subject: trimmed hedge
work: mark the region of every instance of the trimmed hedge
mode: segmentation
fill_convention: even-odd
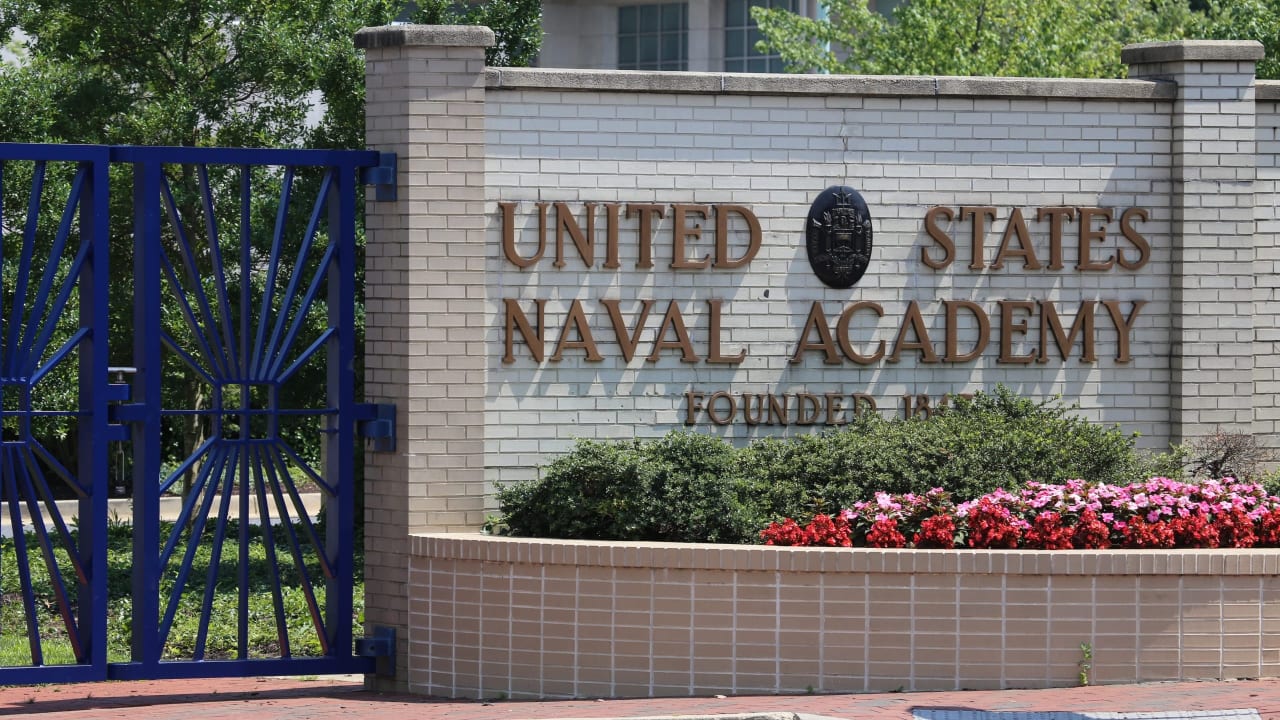
[[[943,487],[955,497],[972,498],[999,488],[1015,491],[1031,481],[1049,482],[1068,479],[1121,483],[1148,475],[1162,459],[1145,457],[1134,448],[1135,436],[1079,418],[1058,400],[1040,402],[1018,397],[1002,386],[991,393],[980,393],[928,418],[887,419],[870,412],[838,430],[783,439],[759,439],[740,449],[717,437],[677,432],[655,441],[579,441],[569,453],[548,464],[539,480],[499,488],[498,497],[506,533],[527,536],[587,539],[746,543],[760,542],[759,531],[773,520],[835,512],[879,491],[898,494]]]

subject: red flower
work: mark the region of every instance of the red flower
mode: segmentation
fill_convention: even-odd
[[[901,548],[906,546],[906,539],[898,530],[896,521],[892,519],[882,519],[874,522],[867,536],[867,546],[878,548]]]
[[[1139,516],[1135,516],[1126,526],[1124,530],[1125,542],[1128,547],[1137,548],[1172,548],[1175,542],[1174,532],[1166,521],[1158,521],[1149,523]]]
[[[1215,521],[1219,531],[1219,541],[1221,546],[1226,547],[1245,548],[1252,547],[1257,541],[1257,537],[1252,520],[1243,508],[1233,507],[1231,510],[1219,513]]]
[[[1055,512],[1043,512],[1037,515],[1032,526],[1027,532],[1025,542],[1026,547],[1049,550],[1057,550],[1072,549],[1072,528],[1062,526],[1061,516]]]
[[[809,534],[791,518],[786,518],[782,524],[773,522],[764,530],[760,534],[766,545],[785,546],[806,546],[811,544]]]
[[[1219,546],[1219,530],[1204,516],[1198,513],[1184,517],[1175,517],[1167,521],[1175,536],[1176,542],[1179,547],[1203,548],[1215,548]]]
[[[1273,509],[1261,517],[1258,523],[1258,539],[1257,544],[1272,547],[1280,545],[1280,509]]]
[[[968,546],[975,548],[1017,548],[1019,533],[1013,522],[1010,511],[989,497],[983,497],[969,512],[967,519],[969,534]]]
[[[951,516],[943,514],[938,514],[924,520],[921,524],[921,530],[913,535],[913,543],[918,548],[953,548],[955,544],[955,523]]]
[[[1085,549],[1107,549],[1111,547],[1110,536],[1110,530],[1106,524],[1099,520],[1095,511],[1087,507],[1082,513],[1074,529],[1073,538],[1073,545],[1078,548]]]
[[[843,516],[838,514],[834,519],[824,514],[818,514],[808,526],[807,531],[812,545],[850,547],[852,546],[849,531],[849,523]]]

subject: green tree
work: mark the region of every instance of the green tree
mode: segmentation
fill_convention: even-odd
[[[1257,76],[1263,79],[1280,79],[1280,0],[1214,0],[1209,4],[1208,21],[1198,36],[1207,39],[1255,40],[1263,44],[1266,56],[1258,65]]]
[[[319,129],[343,128],[350,132],[363,126],[357,121],[328,118],[313,130],[305,121],[334,57],[357,57],[351,37],[362,24],[377,24],[395,16],[392,0],[353,0],[345,3],[233,0],[196,0],[184,3],[144,0],[131,3],[126,12],[114,4],[71,0],[21,0],[6,4],[0,18],[6,36],[15,27],[26,35],[25,63],[5,67],[2,88],[12,94],[24,87],[38,87],[45,97],[17,108],[39,110],[48,117],[36,123],[41,135],[22,139],[58,142],[192,146],[253,146],[296,147],[316,144]],[[129,172],[120,167],[113,175],[113,260],[117,269],[113,322],[117,365],[129,356],[130,303]],[[215,389],[172,352],[166,356],[166,406],[208,410]],[[195,237],[205,223],[195,166],[183,165],[169,169],[178,212],[197,247],[209,246]],[[210,432],[210,418],[192,413],[166,427],[167,454],[176,460],[190,456]],[[186,323],[173,296],[164,306],[165,330],[194,355],[194,329]],[[271,228],[280,176],[267,174],[259,178],[262,194],[252,203],[263,228]],[[236,202],[215,206],[221,243],[236,243],[239,218]],[[198,250],[194,261],[206,280],[213,277],[209,252]],[[255,276],[229,278],[233,284],[256,283],[254,295],[260,297],[265,278]],[[170,259],[179,257],[175,227],[166,225]],[[359,111],[359,104],[326,103],[326,113]],[[233,172],[212,177],[226,191],[233,187]],[[360,138],[336,135],[326,139],[358,146]],[[198,465],[184,475],[183,490],[189,489]],[[302,234],[294,228],[289,237],[295,244]],[[265,265],[265,256],[255,259],[255,268]],[[22,194],[27,188],[13,187],[9,192]]]
[[[415,23],[445,25],[449,24],[484,25],[495,31],[496,45],[486,51],[487,64],[493,66],[520,67],[532,65],[541,46],[541,0],[491,0],[462,7],[450,0],[422,0],[412,18]]]
[[[0,43],[17,49],[22,61],[0,64],[0,138],[7,141],[196,146],[299,147],[360,148],[364,143],[364,63],[352,40],[359,28],[387,24],[400,14],[404,0],[189,0],[132,0],[124,6],[87,0],[8,0],[0,5]],[[540,3],[494,0],[458,16],[439,17],[435,22],[487,22],[500,36],[492,61],[526,65],[536,53],[540,36]],[[132,291],[127,275],[130,264],[130,174],[121,167],[113,175],[113,263],[119,280],[111,286],[122,301]],[[172,354],[166,368],[169,407],[209,408],[211,388]],[[170,178],[181,218],[190,231],[205,224],[194,166],[179,166]],[[170,458],[186,458],[209,433],[208,420],[191,414],[181,429],[169,428]],[[254,217],[266,228],[272,227],[280,177],[263,175],[253,202]],[[131,317],[128,302],[113,302],[114,364],[126,364]],[[11,174],[5,189],[5,227],[13,227],[26,210],[26,188]],[[227,242],[238,243],[238,208],[232,203],[214,211]],[[175,304],[167,304],[165,320],[169,333],[183,343],[193,336]],[[45,195],[65,198],[69,180],[65,167],[51,177]],[[211,177],[228,190],[236,180],[232,172]],[[314,191],[316,179],[299,177],[300,186]],[[293,226],[290,237],[296,244],[301,228]],[[177,241],[170,228],[170,248]]]
[[[826,11],[824,19],[810,19],[779,9],[754,8],[752,13],[765,37],[760,48],[780,54],[791,70],[870,74],[1017,76],[1042,77],[1123,77],[1126,68],[1120,63],[1120,49],[1127,43],[1194,36],[1203,26],[1204,15],[1191,11],[1185,0],[923,0],[909,0],[895,9],[891,19],[869,9],[866,0],[819,0]]]

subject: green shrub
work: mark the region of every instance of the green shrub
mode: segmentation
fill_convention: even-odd
[[[1018,397],[1002,386],[991,393],[980,393],[928,418],[888,419],[869,412],[838,430],[783,439],[762,438],[741,449],[715,437],[676,432],[652,442],[579,442],[571,452],[549,464],[539,480],[499,489],[503,521],[513,534],[565,538],[737,542],[754,542],[761,527],[784,516],[807,518],[819,512],[832,513],[881,491],[897,494],[943,487],[957,498],[974,498],[1000,487],[1013,491],[1031,480],[1050,482],[1076,478],[1115,483],[1132,481],[1160,463],[1146,459],[1134,449],[1134,436],[1072,415],[1072,408],[1056,400],[1040,402]]]
[[[763,519],[749,510],[746,488],[737,471],[735,448],[715,437],[675,432],[653,442],[603,442],[580,440],[568,454],[549,464],[540,480],[499,488],[498,497],[509,533],[529,536],[609,540],[702,541],[736,543],[752,541]]]
[[[1068,414],[1072,409],[1056,401],[1038,402],[1018,397],[1001,385],[995,392],[957,401],[955,406],[930,418],[888,419],[870,413],[838,431],[784,440],[772,439],[757,441],[742,451],[743,474],[753,479],[766,515],[775,517],[834,512],[879,491],[893,493],[922,492],[941,486],[959,498],[977,497],[1000,487],[1013,490],[1032,480],[1051,481],[1080,478],[1097,481],[1126,482],[1139,476],[1145,463],[1134,449],[1132,438],[1115,427],[1108,428]]]
[[[762,522],[768,520],[755,512],[748,486],[743,480],[737,461],[738,451],[728,443],[715,437],[674,431],[662,439],[641,445],[643,471],[649,488],[648,503],[644,516],[648,529],[644,537],[655,540],[684,542],[697,541],[738,543],[754,541]]]
[[[552,462],[539,480],[498,488],[498,500],[504,514],[504,521],[511,533],[527,536],[592,539],[634,539],[642,529],[640,504],[646,504],[641,467],[641,445],[637,442],[608,443],[579,440],[570,453]]]
[[[944,487],[957,497],[976,497],[1000,487],[1013,490],[1032,480],[1047,482],[1078,478],[1101,482],[1129,482],[1141,471],[1141,458],[1134,448],[1134,436],[1123,433],[1118,427],[1093,423],[1070,413],[1074,408],[1055,400],[1039,402],[1017,396],[1002,385],[993,392],[976,394],[972,399],[958,399],[953,408],[929,420],[915,419],[897,424],[907,437],[902,442],[916,457],[901,487],[879,488],[892,492],[923,492],[932,487]]]

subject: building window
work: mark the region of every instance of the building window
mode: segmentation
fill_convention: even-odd
[[[618,12],[618,68],[634,70],[686,70],[688,63],[688,3],[656,3],[650,4],[620,6]]]
[[[766,55],[756,50],[756,45],[763,37],[756,23],[750,14],[750,7],[761,7],[782,9],[797,13],[798,0],[726,0],[725,35],[725,71],[730,72],[785,72],[783,60],[777,55]]]

